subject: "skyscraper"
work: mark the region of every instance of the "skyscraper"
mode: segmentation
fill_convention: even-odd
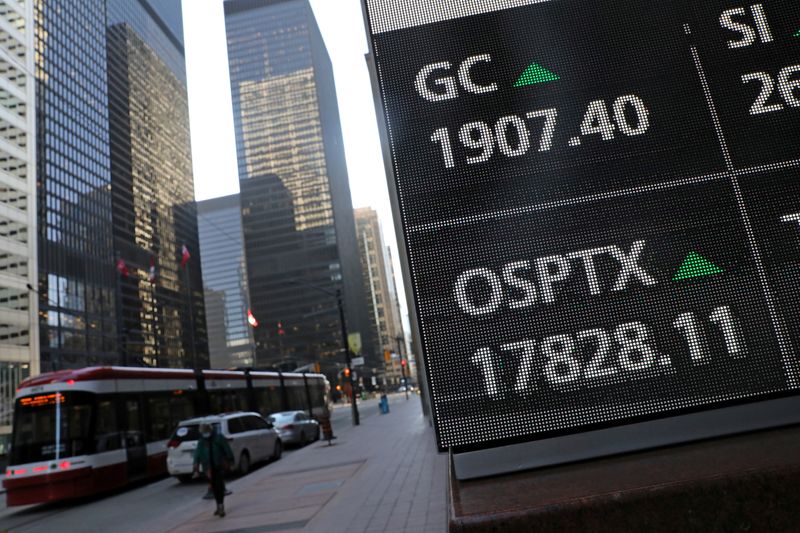
[[[363,283],[369,299],[370,319],[373,324],[376,336],[375,343],[383,352],[391,352],[396,354],[406,356],[405,341],[394,275],[388,248],[384,243],[378,214],[373,208],[360,208],[355,210],[355,218],[363,275]],[[385,376],[389,384],[400,384],[402,376],[400,358],[391,358],[378,366],[385,371]]]
[[[0,456],[7,453],[8,437],[11,432],[11,416],[15,391],[20,380],[38,371],[38,300],[29,288],[37,285],[35,141],[35,77],[31,74],[34,70],[34,15],[32,2],[0,1],[0,91],[4,97],[0,101]]]
[[[96,364],[179,366],[207,366],[207,345],[191,167],[185,73],[179,0],[89,0],[79,3],[69,0],[38,0],[34,2],[36,15],[37,135],[39,290],[42,371]],[[186,245],[194,257],[186,270],[180,268],[182,246]]]
[[[240,179],[243,220],[251,302],[260,326],[256,329],[257,365],[293,366],[319,361],[331,373],[341,361],[342,342],[335,295],[338,289],[343,292],[349,331],[361,333],[364,356],[375,357],[364,294],[331,62],[307,0],[227,0],[225,6],[232,95]]]
[[[119,283],[120,335],[123,364],[175,367],[209,366],[196,207],[194,200],[188,106],[180,0],[107,0],[107,47],[113,227],[115,254],[126,262],[131,275],[117,277]],[[181,252],[185,244],[192,258],[182,267]]]
[[[254,343],[252,330],[247,321],[247,313],[249,306],[247,275],[242,228],[242,218],[239,195],[237,194],[198,202],[198,222],[202,255],[202,265],[208,325],[211,366],[215,368],[243,367],[252,366],[254,361]]]

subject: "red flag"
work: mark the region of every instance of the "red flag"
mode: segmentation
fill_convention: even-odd
[[[150,259],[150,267],[148,279],[151,284],[155,284],[156,280],[156,273],[155,260],[152,256]]]
[[[125,262],[122,258],[118,258],[116,263],[116,267],[120,275],[124,277],[128,277],[129,276],[129,272]]]
[[[257,320],[253,314],[250,309],[248,309],[247,314],[247,319],[250,326],[255,327],[253,328],[258,327],[259,324]]]
[[[182,251],[181,266],[182,268],[185,267],[191,257],[191,256],[188,249],[185,243],[182,247]]]

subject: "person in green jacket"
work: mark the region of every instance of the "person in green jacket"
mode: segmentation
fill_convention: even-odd
[[[221,517],[225,517],[224,501],[225,491],[224,474],[234,463],[234,454],[226,439],[210,425],[205,423],[200,425],[200,438],[194,453],[194,474],[197,475],[200,465],[211,482],[212,488],[217,505],[217,509],[214,514]]]

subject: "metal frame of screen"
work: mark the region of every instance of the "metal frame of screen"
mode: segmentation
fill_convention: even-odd
[[[689,413],[557,436],[544,438],[532,436],[530,441],[505,444],[490,443],[481,449],[477,444],[468,446],[469,451],[450,450],[456,476],[460,479],[470,479],[578,461],[745,432],[800,423],[800,395],[787,395],[782,398],[743,403],[720,408],[702,408]],[[430,380],[429,367],[426,363],[426,349],[420,333],[414,284],[411,279],[406,237],[401,216],[392,150],[389,137],[379,79],[378,67],[374,60],[373,37],[367,4],[369,0],[361,0],[367,34],[369,71],[373,87],[373,94],[396,233],[413,337],[420,348],[418,356],[426,380]],[[426,382],[422,382],[423,400],[431,412],[435,409]],[[436,416],[431,416],[433,422],[438,432]]]

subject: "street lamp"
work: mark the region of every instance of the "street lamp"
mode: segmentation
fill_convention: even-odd
[[[349,348],[348,337],[341,290],[337,289],[335,292],[306,282],[294,279],[289,281],[289,283],[305,286],[335,297],[337,302],[341,327],[342,340],[344,348],[347,373],[347,380],[350,385],[352,398],[351,404],[353,425],[360,425],[360,419],[357,404],[351,365],[351,357]]]

